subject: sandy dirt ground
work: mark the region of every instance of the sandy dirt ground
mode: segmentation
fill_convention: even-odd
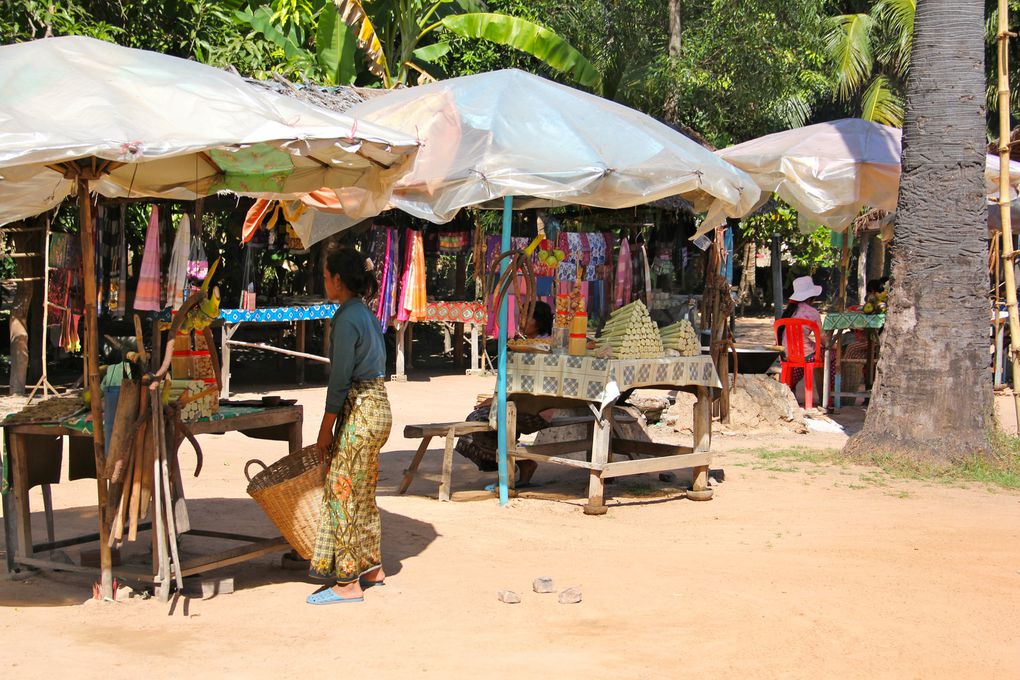
[[[234,577],[236,592],[207,599],[182,598],[169,605],[137,598],[118,603],[88,601],[92,579],[82,574],[25,572],[0,578],[0,624],[5,648],[0,666],[14,677],[118,678],[159,672],[164,677],[288,678],[304,676],[393,678],[424,677],[671,678],[702,675],[731,678],[1020,678],[1020,494],[889,478],[872,469],[763,458],[758,449],[840,447],[846,435],[829,433],[716,436],[713,468],[726,473],[711,502],[693,503],[653,475],[625,478],[608,487],[611,510],[603,517],[586,517],[581,510],[587,482],[580,470],[543,466],[535,478],[545,486],[501,508],[481,487],[489,480],[459,456],[454,470],[455,502],[438,503],[434,483],[416,480],[408,496],[394,493],[416,443],[401,437],[405,423],[457,420],[469,412],[477,394],[491,390],[491,378],[451,376],[388,384],[396,425],[382,458],[379,502],[383,513],[386,586],[369,591],[364,603],[312,608],[303,599],[316,587],[271,555],[211,574]],[[205,469],[198,479],[189,478],[195,461],[185,447],[182,457],[194,526],[272,535],[272,526],[246,494],[242,466],[251,457],[273,460],[285,453],[283,444],[253,440],[236,433],[204,437]],[[54,486],[58,537],[95,530],[95,483],[85,480]],[[313,442],[325,392],[322,388],[273,392],[299,398],[305,410],[304,440]],[[558,587],[580,586],[582,603],[560,606],[554,596],[531,593],[532,579],[551,576]],[[184,537],[186,555],[218,547],[216,540]],[[34,535],[44,536],[39,489],[32,496]],[[503,588],[518,591],[524,602],[510,606],[496,600]],[[441,445],[435,441],[423,468],[438,471]],[[138,544],[125,547],[125,558],[144,550]]]

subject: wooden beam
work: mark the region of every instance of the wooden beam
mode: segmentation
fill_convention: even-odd
[[[615,477],[652,472],[659,472],[678,469],[699,467],[709,465],[712,455],[708,453],[692,453],[680,455],[646,458],[608,463],[604,468],[602,474],[603,478]]]

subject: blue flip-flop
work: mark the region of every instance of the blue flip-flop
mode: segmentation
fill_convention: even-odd
[[[364,602],[364,597],[350,598],[346,598],[336,594],[331,587],[330,587],[312,594],[306,598],[306,603],[314,605],[323,605],[343,603]]]

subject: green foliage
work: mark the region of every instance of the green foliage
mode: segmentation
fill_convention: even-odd
[[[802,233],[799,227],[797,211],[776,198],[776,206],[773,210],[752,216],[741,221],[740,232],[743,239],[752,240],[760,246],[766,246],[773,235],[778,235],[793,259],[795,268],[804,270],[809,273],[837,265],[839,252],[831,246],[831,232],[828,228],[820,226],[808,234]]]
[[[826,47],[832,60],[836,94],[839,100],[853,104],[860,118],[898,127],[902,124],[904,109],[900,93],[904,92],[906,74],[909,67],[916,0],[879,0],[871,5],[870,11],[837,15],[827,20]]]
[[[554,32],[537,24],[518,18],[500,14],[484,13],[469,13],[446,16],[440,22],[443,27],[459,36],[485,40],[495,43],[512,47],[532,55],[555,70],[568,75],[578,84],[597,89],[600,82],[600,74],[582,54]]]
[[[813,106],[827,90],[824,49],[821,39],[823,0],[751,0],[733,2],[703,0],[685,4],[680,56],[661,59],[653,69],[644,109],[653,109],[657,99],[668,118],[698,130],[715,146],[724,146],[806,122]]]

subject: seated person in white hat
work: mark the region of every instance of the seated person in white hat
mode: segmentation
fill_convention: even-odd
[[[789,298],[789,303],[782,314],[782,318],[797,318],[812,321],[821,329],[822,321],[820,313],[813,305],[814,300],[822,294],[822,287],[814,283],[811,276],[804,276],[793,280],[793,292]],[[809,360],[813,358],[816,350],[814,338],[809,334],[804,334],[804,345],[805,357]],[[820,404],[820,392],[822,385],[822,369],[815,369],[814,383],[813,387],[815,404]],[[796,374],[803,369],[796,369],[793,377],[795,385],[799,383],[802,377]]]

